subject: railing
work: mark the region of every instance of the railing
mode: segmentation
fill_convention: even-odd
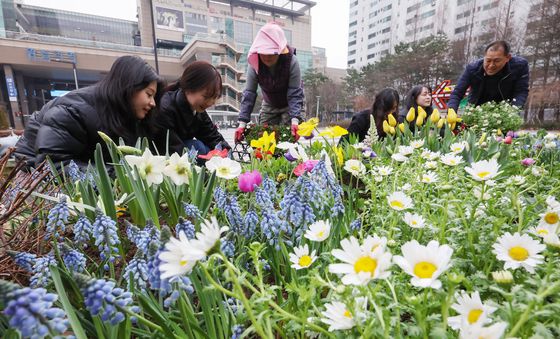
[[[233,107],[238,110],[240,109],[240,105],[239,101],[228,96],[222,96],[219,100],[219,101],[215,103],[215,107],[216,106],[227,104],[231,105]]]
[[[226,75],[227,76],[222,76],[222,82],[227,84],[233,87],[235,90],[240,91],[238,82],[235,80],[233,80]]]
[[[52,36],[29,33],[15,32],[14,31],[0,30],[0,39],[8,39],[24,41],[37,41],[51,43],[57,43],[70,46],[90,47],[100,49],[109,49],[114,50],[135,52],[144,53],[153,53],[153,48],[145,47],[98,41],[70,38],[59,36]]]

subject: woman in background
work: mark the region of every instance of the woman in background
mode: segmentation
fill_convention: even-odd
[[[414,120],[410,121],[409,124],[410,130],[413,131],[416,129],[416,118],[418,115],[419,106],[426,112],[426,119],[430,116],[433,111],[432,104],[431,87],[419,85],[412,88],[407,94],[405,99],[404,108],[402,112],[399,116],[399,122],[404,122],[406,119],[406,117],[412,107],[414,114]]]

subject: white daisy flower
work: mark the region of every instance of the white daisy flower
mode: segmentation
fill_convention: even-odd
[[[341,280],[344,285],[364,285],[374,279],[386,279],[390,274],[389,268],[391,264],[391,254],[385,251],[387,239],[383,238],[368,236],[361,246],[355,237],[351,237],[347,239],[343,239],[340,244],[343,249],[335,249],[331,252],[333,256],[344,263],[329,264],[329,272],[337,274],[344,274]]]
[[[559,249],[560,247],[560,238],[558,234],[550,234],[548,235],[543,237],[543,241],[546,245]]]
[[[539,237],[544,238],[548,236],[555,235],[557,232],[557,226],[544,223],[539,223],[539,225],[534,227],[529,230],[529,233],[533,234]]]
[[[460,141],[462,142],[457,142],[450,145],[450,150],[453,154],[457,154],[463,152],[463,151],[467,145],[467,142],[465,141]]]
[[[475,338],[480,339],[480,338],[487,339],[501,339],[508,325],[507,323],[503,322],[499,322],[491,325],[487,327],[483,327],[482,325],[477,325],[473,326],[468,324],[468,322],[464,322],[460,330],[460,339],[471,339]]]
[[[196,239],[191,240],[192,247],[195,247],[206,254],[209,254],[210,251],[216,244],[220,239],[222,234],[230,229],[226,226],[220,227],[215,217],[213,215],[210,220],[204,220],[200,225],[200,231],[196,233]]]
[[[171,278],[181,276],[190,273],[195,264],[207,254],[192,245],[192,241],[188,239],[183,232],[179,232],[179,239],[172,237],[169,240],[165,245],[165,249],[159,254],[159,258],[161,261],[159,268],[161,274],[160,278],[163,279]]]
[[[532,175],[533,175],[537,177],[543,176],[547,171],[543,168],[538,166],[532,166],[531,171]]]
[[[424,218],[420,215],[407,212],[406,211],[403,218],[406,224],[413,228],[422,228],[426,227]]]
[[[482,191],[480,187],[477,186],[473,188],[473,194],[477,199],[481,199]],[[490,199],[492,195],[490,191],[491,190],[485,190],[484,195],[482,198],[482,200],[488,200]]]
[[[553,140],[557,138],[559,136],[555,133],[550,132],[548,133],[544,136],[545,141],[546,140]]]
[[[426,183],[434,183],[438,181],[438,176],[435,172],[431,171],[428,172],[423,174],[421,178],[421,182]]]
[[[441,155],[440,161],[445,164],[451,166],[456,166],[463,162],[463,158],[460,156],[456,155],[452,153],[449,153],[442,156]]]
[[[132,166],[136,167],[141,177],[145,178],[149,186],[156,184],[160,184],[163,180],[163,172],[166,165],[166,158],[163,156],[154,156],[149,149],[146,149],[142,156],[126,155],[125,160]]]
[[[510,176],[510,181],[515,185],[519,186],[523,185],[526,181],[525,177],[521,175],[515,175],[511,177]]]
[[[207,161],[205,165],[207,169],[211,172],[216,172],[217,177],[229,180],[238,177],[241,173],[241,164],[229,158],[213,157]]]
[[[393,171],[392,167],[388,166],[378,166],[373,169],[380,175],[383,176],[387,176],[391,175],[392,171]]]
[[[403,256],[394,256],[393,261],[399,266],[408,274],[412,276],[411,283],[413,286],[426,288],[429,287],[436,289],[440,288],[442,284],[438,277],[450,267],[450,261],[453,249],[447,245],[440,245],[438,241],[432,240],[425,246],[419,244],[415,239],[404,244],[401,248]]]
[[[291,267],[297,270],[310,267],[313,262],[317,259],[315,250],[312,251],[310,255],[309,250],[307,243],[305,245],[298,247],[294,247],[294,253],[290,253],[289,256],[290,260],[292,263]]]
[[[439,151],[437,152],[433,152],[429,150],[424,150],[421,155],[422,158],[426,160],[432,161],[438,159],[440,156],[441,155]]]
[[[398,191],[391,193],[387,198],[390,207],[396,210],[405,210],[411,208],[413,205],[412,199],[409,197],[404,193],[400,191]]]
[[[402,146],[398,146],[398,153],[403,154],[401,155],[407,156],[413,153],[414,149],[412,146],[408,146],[400,145]]]
[[[511,272],[506,270],[501,270],[503,271],[498,271],[492,272],[492,277],[495,282],[502,284],[508,284],[512,282],[513,282],[513,276]]]
[[[558,210],[548,210],[541,214],[541,219],[539,223],[540,224],[545,225],[556,226],[560,225],[560,209],[556,209]]]
[[[553,149],[557,147],[556,142],[554,141],[549,141],[544,143],[544,149]]]
[[[333,301],[333,302],[325,304],[326,311],[321,312],[324,318],[321,318],[321,321],[329,326],[328,330],[331,332],[337,330],[345,330],[353,328],[356,324],[355,318],[348,308],[344,303],[337,301]]]
[[[463,322],[466,322],[470,325],[478,324],[483,325],[492,321],[487,317],[494,312],[497,308],[482,303],[478,290],[474,292],[470,295],[463,291],[456,294],[456,303],[451,306],[458,314],[457,316],[447,318],[450,327],[456,330],[460,328]]]
[[[531,273],[533,273],[535,267],[543,261],[543,256],[538,253],[542,252],[545,248],[545,245],[541,244],[526,234],[521,235],[518,233],[511,234],[508,232],[496,240],[498,241],[493,246],[493,252],[497,257],[497,259],[505,263],[504,268],[507,269],[514,269],[522,267]]]
[[[162,173],[167,176],[177,185],[188,184],[191,174],[191,164],[189,160],[189,153],[185,153],[183,156],[179,156],[177,153],[173,153],[168,160],[167,164]]]
[[[400,153],[396,153],[391,156],[392,159],[398,162],[407,162],[409,159],[404,155]]]
[[[400,190],[403,191],[407,191],[411,190],[412,186],[410,183],[407,183],[403,185]]]
[[[498,175],[500,166],[497,161],[497,159],[492,159],[488,160],[484,160],[472,163],[470,167],[465,167],[465,169],[475,180],[480,181],[484,181],[492,179]]]
[[[424,144],[424,140],[422,139],[418,140],[413,140],[410,144],[410,146],[414,148],[415,149],[421,148]]]
[[[321,242],[327,239],[330,235],[331,225],[329,220],[319,220],[310,225],[308,230],[305,231],[304,237],[312,241]]]
[[[560,209],[560,202],[558,202],[554,196],[548,196],[546,199],[546,203],[549,209],[554,210]]]
[[[435,169],[439,166],[438,165],[436,161],[427,161],[424,165],[425,168],[428,169]]]
[[[357,176],[363,176],[366,172],[366,168],[362,162],[358,160],[354,159],[350,159],[345,162],[345,164],[344,169],[352,174],[352,175]]]

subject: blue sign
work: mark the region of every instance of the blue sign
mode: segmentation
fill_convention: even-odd
[[[15,84],[13,78],[9,77],[6,77],[6,81],[8,92],[9,100],[12,101],[17,101],[17,92]]]
[[[54,51],[46,50],[40,50],[32,48],[27,48],[27,56],[29,60],[34,61],[40,61],[49,62],[53,60],[58,61],[64,61],[70,63],[76,63],[76,54],[73,52]]]

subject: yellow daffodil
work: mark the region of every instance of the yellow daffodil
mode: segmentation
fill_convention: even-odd
[[[298,135],[305,137],[309,137],[312,133],[319,123],[319,120],[316,118],[312,118],[307,121],[301,123],[298,127]]]
[[[321,136],[327,136],[333,138],[340,137],[344,135],[348,134],[348,131],[345,129],[339,126],[332,126],[330,127],[329,127],[318,135]]]
[[[265,154],[274,154],[274,153],[276,146],[275,132],[270,133],[269,135],[267,131],[265,131],[262,137],[258,139],[251,140],[251,147],[255,148],[260,149],[261,152]]]
[[[415,111],[413,107],[411,107],[408,112],[406,116],[406,120],[409,122],[410,122],[414,121],[415,117]]]
[[[440,114],[438,110],[436,109],[434,109],[430,117],[431,122],[434,124],[438,123],[440,119]]]
[[[391,113],[388,117],[388,122],[391,127],[395,127],[397,125],[397,121],[396,120],[392,114]]]
[[[343,165],[344,161],[343,152],[342,153],[342,148],[337,146],[338,147],[334,147],[334,151],[336,156],[337,161],[340,166]]]

